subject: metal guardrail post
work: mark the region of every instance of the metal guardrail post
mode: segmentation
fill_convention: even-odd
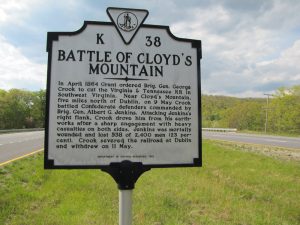
[[[206,131],[221,132],[237,132],[237,129],[235,128],[202,128],[202,131]]]
[[[31,128],[27,129],[14,129],[0,130],[0,134],[9,133],[25,132],[39,131],[43,131],[45,129],[43,128]]]

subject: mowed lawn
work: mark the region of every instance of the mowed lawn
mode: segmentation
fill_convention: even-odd
[[[138,181],[134,190],[133,209],[133,225],[170,225],[235,224],[244,225],[248,224],[293,225],[300,224],[300,163],[295,161],[284,161],[257,154],[226,148],[216,144],[212,141],[205,141],[203,145],[203,168],[152,169],[144,174]],[[118,192],[116,184],[109,175],[98,170],[43,170],[43,155],[39,154],[32,157],[20,160],[0,168],[0,225],[33,225],[87,225],[91,224],[108,225],[118,225]]]

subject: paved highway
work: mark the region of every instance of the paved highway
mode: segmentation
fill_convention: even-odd
[[[300,138],[286,137],[279,136],[263,135],[245,134],[241,133],[227,132],[213,132],[203,131],[203,138],[208,139],[229,141],[247,143],[258,144],[274,146],[288,148],[295,149],[299,149],[300,151]]]
[[[35,152],[42,151],[44,144],[44,131],[37,131],[33,132],[28,132],[18,133],[4,134],[0,135],[0,166],[5,164],[11,161]],[[283,137],[279,136],[259,135],[247,134],[228,132],[211,132],[203,131],[203,138],[206,139],[222,140],[229,141],[247,143],[267,145],[289,148],[293,149],[300,150],[300,138]]]
[[[19,133],[1,134],[0,137],[0,166],[5,164],[6,162],[10,162],[10,161],[37,151],[42,149],[44,145],[44,131],[37,131],[33,132],[25,132]]]

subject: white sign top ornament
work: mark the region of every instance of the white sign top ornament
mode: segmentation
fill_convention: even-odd
[[[147,10],[135,9],[130,9],[130,12],[128,9],[116,8],[111,8],[111,7],[107,9],[107,12],[111,20],[114,24],[122,38],[125,43],[126,44],[130,44],[134,36],[147,17],[148,16],[148,12]]]

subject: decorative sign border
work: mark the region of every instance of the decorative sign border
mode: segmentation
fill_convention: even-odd
[[[45,131],[45,138],[44,142],[45,146],[44,155],[44,169],[49,169],[106,169],[110,167],[110,165],[54,165],[54,160],[50,160],[48,157],[49,149],[49,139],[48,141],[49,133],[49,118],[50,102],[51,80],[52,51],[52,44],[54,41],[58,41],[60,36],[70,36],[77,35],[84,31],[88,25],[114,26],[116,25],[111,22],[85,21],[83,25],[79,30],[72,32],[48,32],[47,37],[47,43],[48,61],[47,80],[46,103]],[[202,59],[202,54],[201,41],[199,40],[180,38],[177,37],[172,34],[168,26],[143,24],[139,27],[148,28],[161,29],[166,30],[169,36],[173,39],[180,42],[187,42],[191,43],[192,47],[197,49],[197,78],[198,82],[197,86],[198,98],[198,143],[198,158],[194,158],[193,163],[189,164],[151,164],[143,165],[144,168],[159,168],[182,167],[202,167],[202,135],[201,108],[201,85],[200,62],[201,57]],[[121,164],[112,162],[111,164]],[[132,163],[138,163],[137,161]]]

